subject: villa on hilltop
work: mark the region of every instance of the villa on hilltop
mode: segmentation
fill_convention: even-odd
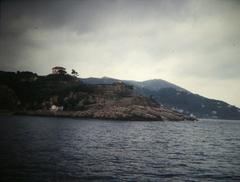
[[[58,66],[54,67],[52,69],[52,74],[66,74],[66,68]]]

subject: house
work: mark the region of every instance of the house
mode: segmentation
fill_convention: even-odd
[[[66,74],[66,68],[58,66],[54,67],[52,69],[52,74]]]
[[[60,106],[52,105],[50,109],[50,110],[55,112],[56,111],[63,111],[63,106]]]

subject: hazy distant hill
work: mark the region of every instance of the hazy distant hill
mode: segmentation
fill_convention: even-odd
[[[81,79],[84,83],[91,84],[111,84],[117,81],[122,81],[127,84],[135,86],[135,87],[144,89],[145,88],[152,91],[157,91],[164,88],[173,88],[177,90],[188,91],[176,85],[161,79],[156,79],[144,81],[140,82],[142,81],[126,80],[121,80],[113,78],[107,77],[97,78],[91,77],[89,78],[81,78]]]
[[[184,91],[188,92],[188,91],[176,85],[161,79],[151,79],[153,80],[141,81],[143,82],[138,81],[134,81],[124,80],[125,83],[134,85],[134,86],[142,88],[145,88],[152,91],[157,91],[161,89],[168,88],[173,88],[180,91]]]
[[[150,96],[159,103],[165,106],[167,106],[188,114],[193,114],[198,117],[203,118],[208,118],[231,119],[240,119],[240,109],[225,102],[204,97],[197,94],[194,94],[187,90],[169,82],[159,79],[152,79],[154,80],[141,81],[143,82],[136,81],[122,80],[125,84],[133,85],[136,92],[146,96]],[[111,78],[105,77],[100,78],[89,78],[81,79],[84,83],[93,84],[110,84],[114,82],[119,80]]]
[[[162,104],[166,106],[173,107],[177,108],[179,110],[183,110],[184,113],[193,113],[195,116],[203,118],[209,118],[230,119],[240,119],[240,109],[225,102],[204,97],[200,96],[200,95],[182,91],[178,91],[172,88],[165,88],[158,91],[154,92],[151,93],[153,99]]]

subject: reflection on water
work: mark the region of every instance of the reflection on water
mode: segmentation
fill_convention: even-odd
[[[1,172],[0,181],[160,181],[236,181],[240,180],[240,121],[208,120],[204,120],[197,122],[147,122],[113,121],[84,120],[61,118],[27,117],[18,116],[0,116],[0,162]]]

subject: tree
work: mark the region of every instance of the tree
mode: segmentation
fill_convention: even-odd
[[[73,69],[72,70],[71,74],[74,76],[79,76],[78,72]]]

